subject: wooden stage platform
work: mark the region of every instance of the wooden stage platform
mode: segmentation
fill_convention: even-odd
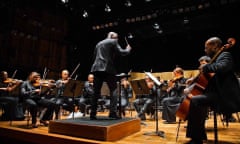
[[[116,119],[111,119],[105,116],[101,116],[96,120],[92,120],[91,121],[89,117],[84,117],[72,119],[60,120],[56,120],[50,121],[49,128],[49,133],[54,133],[84,138],[97,140],[106,141],[114,141],[119,140],[124,137],[128,136],[139,131],[140,131],[141,128],[140,119],[136,118],[125,118],[114,120]]]
[[[159,113],[158,130],[164,132],[165,138],[157,135],[145,135],[145,133],[156,133],[156,121],[152,119],[148,116],[146,121],[141,121],[140,130],[136,132],[126,134],[121,138],[117,140],[113,141],[103,140],[97,140],[93,138],[89,138],[79,137],[63,134],[49,132],[51,126],[47,127],[43,126],[39,126],[38,128],[32,129],[27,128],[26,125],[27,124],[26,120],[20,121],[13,121],[12,126],[10,126],[8,121],[0,121],[0,144],[182,144],[188,141],[189,139],[185,137],[186,131],[185,127],[187,122],[181,123],[179,133],[178,140],[176,143],[177,124],[164,124],[161,118],[161,113]],[[219,116],[218,119],[218,144],[240,144],[240,122],[229,123],[229,126],[223,125]],[[211,116],[206,122],[208,140],[207,144],[214,144],[213,119]],[[131,117],[127,112],[126,118],[131,120],[135,120],[135,113],[131,114]],[[75,128],[69,127],[69,133],[73,133],[75,131],[79,131],[79,129],[74,127]],[[118,128],[114,130],[116,134],[123,133]],[[99,113],[98,115],[103,116],[107,116],[107,112],[103,113]],[[91,135],[96,135],[96,131],[92,130]],[[64,128],[61,130],[62,126],[61,125],[58,129],[62,131]],[[110,124],[110,128],[112,126],[115,124]],[[86,130],[87,129],[83,129],[82,131]]]

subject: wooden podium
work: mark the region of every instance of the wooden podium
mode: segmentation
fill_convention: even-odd
[[[102,117],[99,116],[97,120],[90,120],[90,118],[89,117],[85,117],[74,119],[58,120],[50,121],[49,128],[49,133],[54,133],[66,135],[71,136],[84,138],[96,140],[107,141],[115,141],[127,136],[128,136],[139,131],[140,131],[141,128],[140,119],[136,118],[132,118],[112,119],[107,117],[101,116]]]

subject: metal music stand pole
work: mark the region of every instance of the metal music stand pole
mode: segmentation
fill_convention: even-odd
[[[118,95],[119,105],[118,110],[119,108],[119,117],[122,118],[122,111],[121,104],[122,106],[121,101],[121,78],[119,78],[117,82],[118,90]]]
[[[160,136],[164,138],[165,138],[165,134],[164,131],[159,131],[158,128],[158,96],[156,92],[153,92],[154,93],[156,94],[155,104],[155,108],[156,124],[156,131],[154,132],[147,132],[143,134],[145,135],[155,135]],[[159,89],[160,89],[160,94],[161,92],[161,88],[162,84],[149,72],[146,72],[144,73],[150,77],[150,79],[152,79],[157,86],[157,87],[156,91]]]

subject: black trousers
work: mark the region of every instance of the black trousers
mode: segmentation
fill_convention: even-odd
[[[205,95],[196,95],[198,96],[194,96],[191,98],[189,110],[188,121],[187,127],[186,136],[193,139],[203,140],[207,140],[207,137],[205,127],[205,123],[206,117],[210,103],[210,99]]]
[[[98,100],[101,96],[101,89],[104,81],[105,82],[106,82],[109,88],[110,92],[110,114],[113,113],[117,113],[118,94],[117,91],[117,77],[115,75],[104,72],[94,72],[94,90],[95,94],[94,95],[92,98],[91,104],[91,108],[90,117],[95,117],[97,113],[98,101]]]

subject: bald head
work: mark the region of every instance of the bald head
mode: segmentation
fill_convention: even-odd
[[[208,39],[205,43],[205,48],[204,50],[206,54],[207,55],[211,57],[213,57],[215,54],[216,53],[220,50],[218,49],[221,49],[222,45],[222,40],[220,38],[216,37],[212,37]]]
[[[222,40],[220,38],[216,37],[213,37],[209,38],[206,42],[206,44],[211,45],[215,45],[217,47],[221,47],[222,43]]]
[[[109,32],[107,36],[107,38],[112,39],[118,39],[118,34],[115,32]]]

